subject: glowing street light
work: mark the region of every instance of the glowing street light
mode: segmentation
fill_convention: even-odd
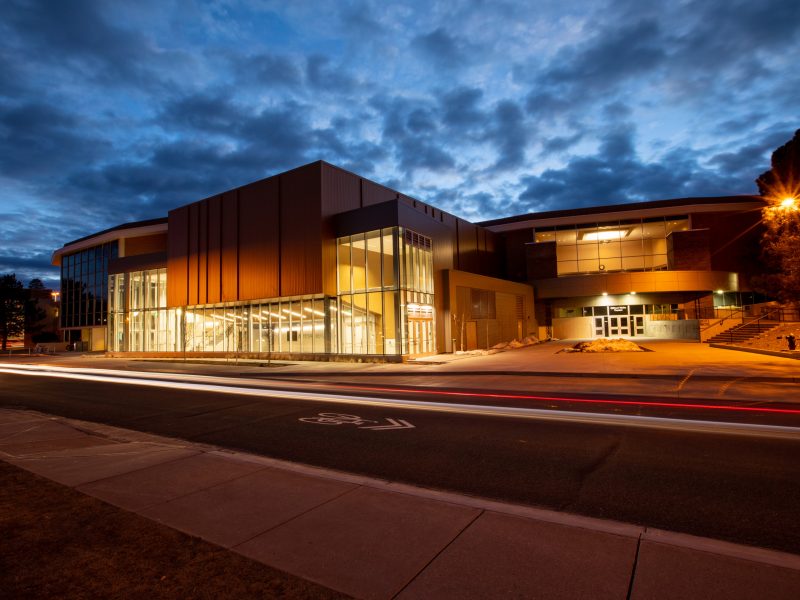
[[[779,205],[781,209],[788,210],[797,210],[797,199],[793,197],[786,197],[780,201]]]

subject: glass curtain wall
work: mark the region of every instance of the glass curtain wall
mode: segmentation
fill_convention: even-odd
[[[61,268],[61,283],[62,297],[61,328],[100,326],[106,324],[107,314],[107,281],[109,260],[116,258],[118,254],[118,242],[115,241],[92,247],[63,257]]]
[[[338,296],[336,325],[338,330],[338,352],[344,354],[414,354],[434,352],[433,307],[433,264],[431,240],[412,231],[394,227],[342,237],[337,240],[337,284]]]
[[[683,216],[662,218],[630,220],[535,229],[535,242],[556,242],[558,276],[579,273],[597,273],[619,271],[637,271],[662,270],[667,268],[667,235],[673,231],[687,230],[689,218]]]
[[[187,352],[310,353],[327,353],[335,343],[335,329],[328,326],[336,312],[336,299],[319,296],[293,299],[277,299],[233,305],[197,306],[185,308],[185,333],[183,341]]]
[[[167,281],[166,268],[109,275],[108,283],[109,311],[108,348],[113,351],[178,351],[180,347],[180,335],[181,327],[179,310],[167,309]]]

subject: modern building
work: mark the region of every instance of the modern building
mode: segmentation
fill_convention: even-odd
[[[53,263],[62,267],[62,326],[86,349],[129,353],[154,352],[195,356],[230,354],[257,356],[399,360],[403,357],[478,348],[527,336],[584,337],[648,335],[697,339],[699,310],[726,302],[739,305],[751,300],[747,279],[758,237],[760,200],[749,197],[676,200],[524,215],[474,224],[321,160],[175,209],[164,219],[122,225],[66,244],[54,253]]]
[[[546,212],[511,217],[480,223],[505,242],[507,278],[526,281],[535,287],[537,298],[536,318],[543,328],[539,336],[560,338],[637,337],[700,339],[702,322],[719,314],[721,309],[740,311],[765,300],[752,290],[750,276],[759,272],[760,239],[762,235],[761,212],[766,203],[759,197],[736,196],[655,201]]]

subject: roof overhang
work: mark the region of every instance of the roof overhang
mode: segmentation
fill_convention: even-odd
[[[84,249],[103,244],[111,241],[145,236],[167,232],[168,226],[166,219],[162,222],[139,226],[120,228],[104,231],[93,236],[89,236],[68,244],[57,250],[52,254],[51,264],[55,266],[60,266],[62,257]]]

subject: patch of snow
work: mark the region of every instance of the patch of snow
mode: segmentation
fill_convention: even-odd
[[[602,338],[586,342],[582,342],[575,344],[572,348],[568,348],[563,351],[568,352],[599,353],[604,352],[642,352],[645,350],[632,341],[619,338],[617,339],[608,339]]]

